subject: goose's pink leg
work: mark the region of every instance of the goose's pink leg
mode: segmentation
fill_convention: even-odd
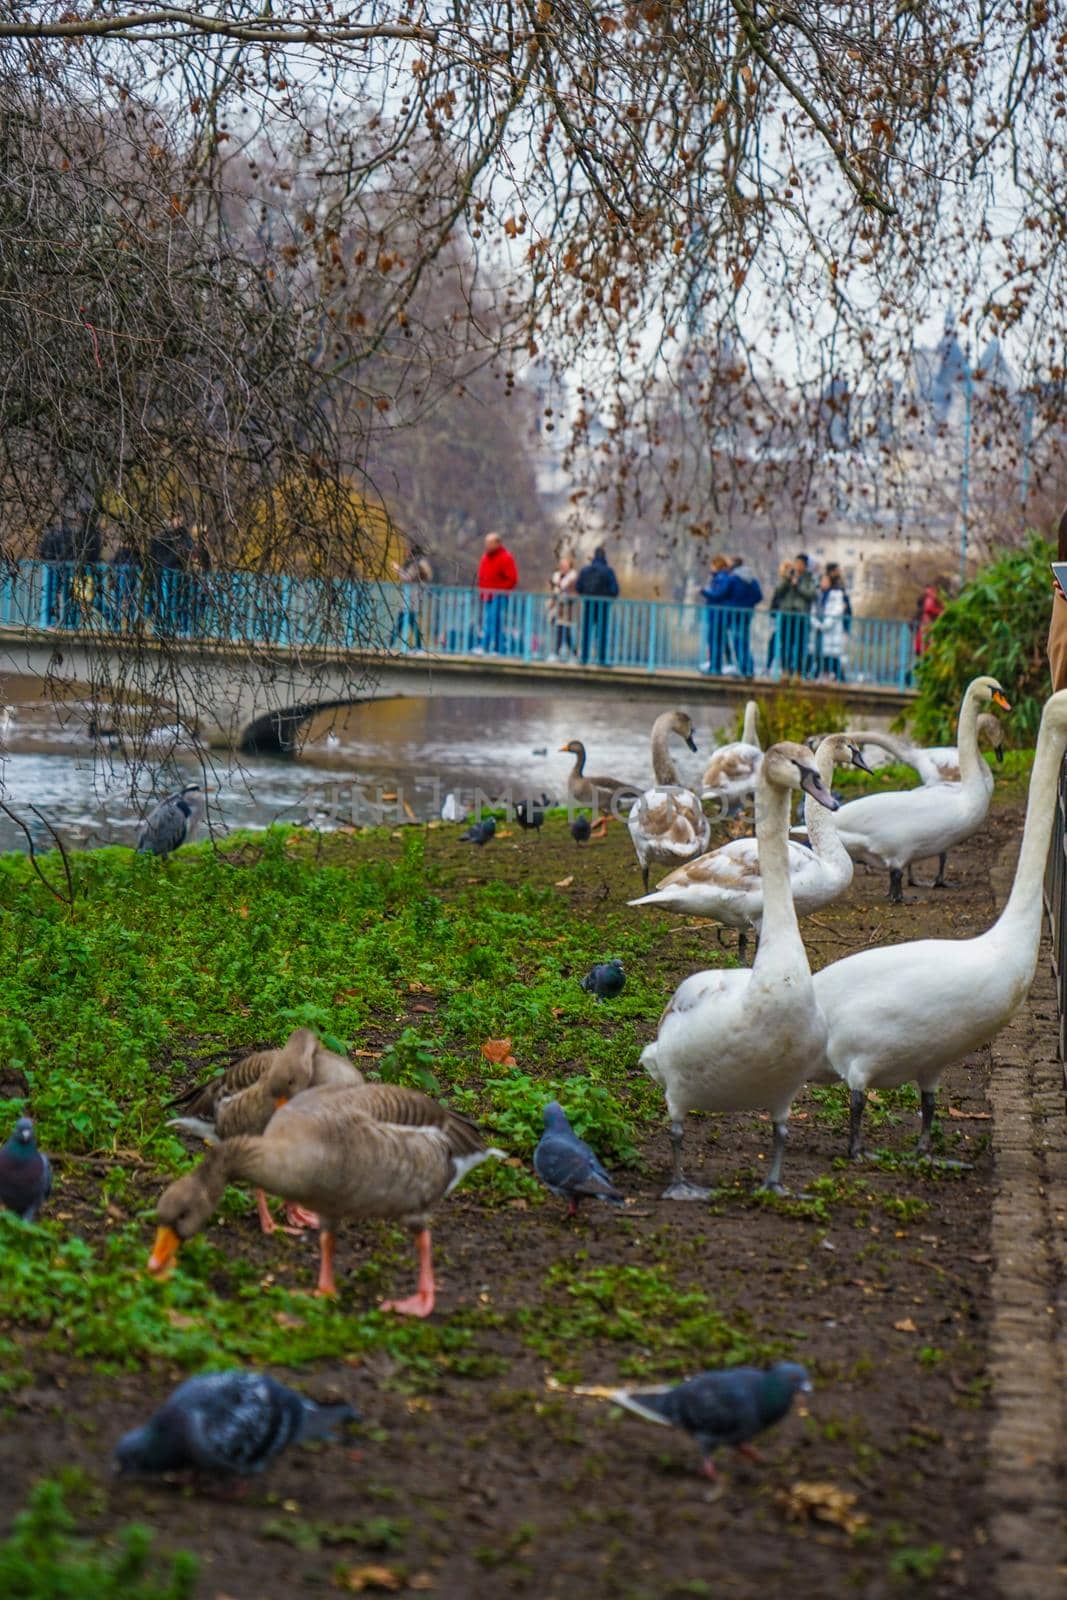
[[[325,1229],[320,1232],[320,1266],[318,1282],[315,1293],[319,1296],[335,1296],[337,1292],[334,1276],[335,1237],[333,1233]]]
[[[288,1222],[291,1226],[288,1231],[298,1232],[310,1229],[318,1230],[320,1224],[320,1220],[317,1214],[293,1202],[286,1202],[284,1209]]]
[[[417,1291],[414,1295],[402,1301],[384,1302],[382,1306],[383,1311],[392,1311],[399,1314],[426,1317],[432,1313],[435,1301],[435,1284],[432,1265],[431,1235],[428,1229],[423,1229],[415,1236],[419,1262],[419,1274]]]
[[[269,1210],[266,1194],[262,1189],[256,1189],[257,1207],[261,1230],[266,1235],[270,1235],[277,1231],[277,1226]]]

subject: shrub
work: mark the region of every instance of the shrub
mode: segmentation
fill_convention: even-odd
[[[920,743],[940,744],[954,741],[959,705],[968,681],[985,673],[999,679],[1013,705],[1012,725],[1022,739],[1033,742],[1050,688],[1045,648],[1052,598],[1049,564],[1054,558],[1054,548],[1035,533],[1024,547],[1003,553],[949,603],[929,632],[927,645],[915,668],[919,695],[911,713],[913,734]]]
[[[783,741],[803,743],[810,735],[844,731],[848,725],[846,705],[836,698],[811,697],[798,692],[785,691],[759,699],[757,722],[762,749]],[[734,731],[727,736],[731,739],[741,740],[744,720],[744,707],[737,714]]]

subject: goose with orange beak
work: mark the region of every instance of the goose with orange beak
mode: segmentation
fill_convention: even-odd
[[[417,1292],[406,1300],[387,1302],[382,1309],[423,1317],[431,1313],[435,1299],[428,1214],[475,1166],[504,1152],[487,1148],[472,1122],[418,1092],[396,1085],[330,1086],[304,1090],[274,1115],[261,1136],[238,1136],[213,1147],[198,1167],[167,1187],[157,1205],[158,1228],[147,1271],[159,1278],[171,1270],[182,1243],[205,1227],[230,1182],[243,1180],[316,1212],[319,1218],[321,1258],[317,1294],[335,1295],[334,1262],[336,1230],[345,1218],[397,1220],[415,1234],[420,1269]]]

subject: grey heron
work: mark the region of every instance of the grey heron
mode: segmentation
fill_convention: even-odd
[[[200,784],[193,784],[185,787],[178,793],[164,799],[149,812],[142,823],[138,838],[137,850],[165,858],[188,840],[196,824],[204,814],[205,800]]]

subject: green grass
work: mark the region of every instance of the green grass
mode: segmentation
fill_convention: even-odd
[[[484,1204],[543,1203],[544,1193],[525,1164],[541,1131],[543,1104],[554,1095],[613,1167],[635,1164],[641,1132],[662,1117],[662,1094],[635,1067],[641,1045],[671,983],[655,925],[609,900],[592,919],[550,884],[468,880],[467,860],[434,863],[435,834],[410,830],[399,847],[384,834],[329,839],[319,849],[285,828],[234,843],[225,854],[195,846],[166,866],[117,847],[70,858],[77,892],[72,909],[46,895],[22,856],[0,861],[0,1059],[25,1075],[40,1145],[53,1156],[60,1183],[42,1223],[32,1228],[0,1214],[0,1267],[8,1324],[0,1349],[0,1394],[29,1379],[36,1349],[61,1350],[108,1369],[161,1362],[190,1371],[223,1360],[290,1364],[382,1348],[416,1382],[431,1383],[435,1372],[478,1367],[479,1310],[427,1326],[365,1310],[386,1283],[410,1270],[409,1247],[396,1229],[392,1254],[379,1243],[361,1265],[344,1264],[341,1318],[331,1307],[259,1279],[263,1271],[225,1250],[225,1222],[252,1206],[244,1191],[229,1191],[209,1232],[184,1246],[179,1271],[163,1285],[145,1275],[155,1194],[190,1161],[188,1151],[166,1127],[166,1102],[183,1084],[224,1064],[233,1048],[282,1040],[294,1025],[311,1025],[333,1048],[352,1048],[369,1074],[439,1092],[481,1120],[492,1139],[525,1165],[489,1163],[469,1180]],[[594,961],[616,953],[628,964],[628,985],[618,1001],[600,1006],[577,982]],[[92,1243],[80,1222],[63,1218],[67,1181],[89,1199]],[[509,1037],[516,1067],[486,1060],[483,1043]],[[312,1284],[312,1252],[305,1247],[295,1278]],[[23,1107],[17,1100],[5,1105],[0,1139]],[[276,1240],[284,1266],[295,1247]]]
[[[190,1600],[195,1592],[198,1564],[193,1555],[183,1552],[168,1558],[157,1556],[152,1550],[153,1536],[148,1529],[135,1523],[106,1541],[75,1537],[75,1522],[66,1505],[62,1484],[46,1479],[34,1486],[27,1508],[16,1516],[11,1534],[0,1546],[0,1592],[6,1600]]]

